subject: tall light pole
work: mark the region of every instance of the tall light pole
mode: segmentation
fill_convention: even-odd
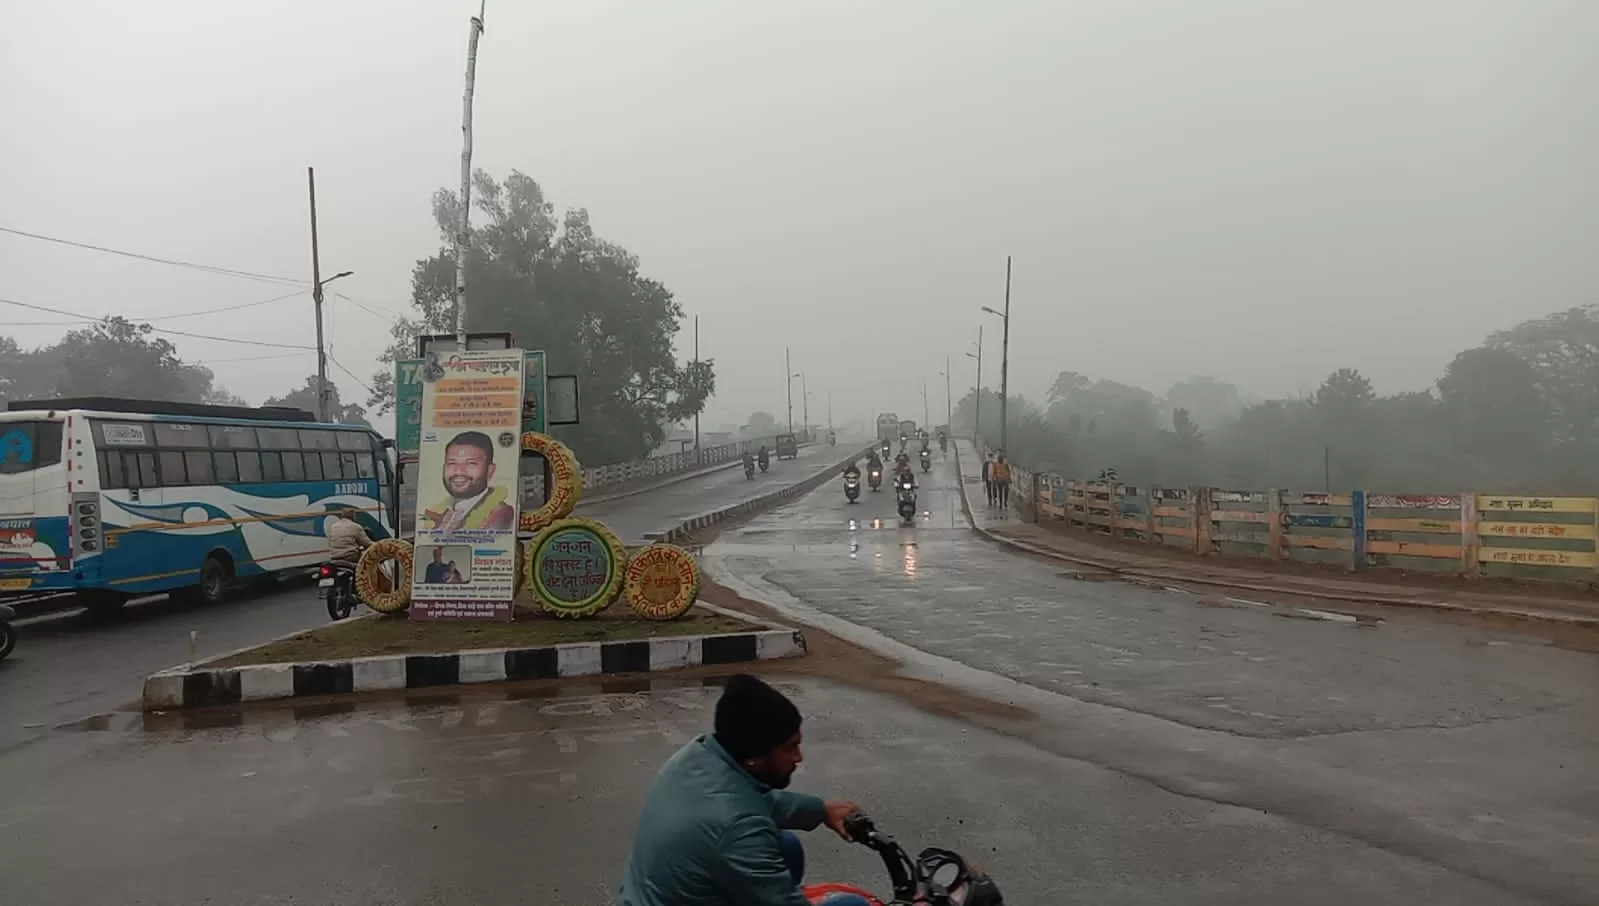
[[[308,167],[308,185],[313,273],[313,291],[317,360],[317,399],[315,415],[319,422],[329,421],[328,404],[330,396],[327,372],[327,356],[324,338],[323,308],[324,304],[324,286],[340,278],[352,275],[353,271],[343,271],[323,280],[320,274],[319,246],[314,174],[314,168]]]
[[[940,374],[946,378],[946,428],[952,425],[952,412],[951,369],[950,358],[946,355],[946,367]]]
[[[930,420],[930,412],[928,400],[928,390],[926,378],[924,376],[922,393],[924,404],[924,417],[922,425],[925,430]]]
[[[787,386],[787,415],[788,433],[793,434],[792,413],[792,386],[793,374],[791,366],[791,359],[789,347],[785,347],[785,373],[790,376],[786,380]]]
[[[694,416],[694,449],[696,453],[695,462],[699,463],[699,452],[701,448],[700,413],[697,409]],[[699,317],[696,313],[694,320],[694,359],[696,378],[698,377],[699,353]]]
[[[808,386],[806,380],[806,376],[803,371],[798,373],[792,373],[790,379],[790,395],[791,391],[792,380],[796,378],[800,379],[802,384],[802,428],[807,434],[809,429],[808,410]],[[792,433],[791,404],[790,402],[790,433]]]
[[[983,306],[983,311],[1001,317],[1003,325],[1000,402],[1001,410],[1001,437],[1000,450],[1006,450],[1008,441],[1008,422],[1007,418],[1008,396],[1008,348],[1009,314],[1011,287],[1011,256],[1007,256],[1004,303],[1004,312],[999,311],[987,306]]]
[[[978,334],[976,353],[967,352],[965,356],[976,359],[976,383],[974,395],[974,429],[972,433],[974,444],[981,430],[980,411],[981,396],[983,388],[981,381],[981,366],[983,345],[982,341],[983,333],[982,325],[980,323]]]
[[[469,37],[463,101],[461,170],[460,219],[455,239],[456,289],[455,324],[458,350],[464,352],[468,349],[467,328],[467,289],[466,285],[467,251],[470,243],[471,177],[471,164],[473,145],[473,127],[472,118],[478,43],[484,28],[484,14],[487,0],[481,0],[479,14],[470,20]]]

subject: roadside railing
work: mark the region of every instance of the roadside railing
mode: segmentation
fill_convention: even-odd
[[[1599,583],[1599,497],[1515,496],[1466,492],[1450,494],[1409,494],[1345,491],[1141,486],[1109,481],[1080,481],[1012,464],[1012,493],[1030,520],[1095,535],[1170,547],[1201,555],[1340,565],[1355,571],[1386,569],[1453,574],[1469,578],[1494,577]]]

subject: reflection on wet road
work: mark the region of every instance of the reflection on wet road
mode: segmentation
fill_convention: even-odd
[[[602,686],[528,687],[493,696],[370,703],[358,710],[216,712],[182,724],[57,733],[12,755],[11,765],[31,782],[12,787],[0,816],[8,902],[89,906],[138,903],[395,904],[611,904],[641,799],[655,769],[672,751],[709,727],[716,687],[662,681],[605,693]],[[794,788],[856,799],[910,846],[947,845],[977,860],[1000,880],[1010,902],[1245,904],[1530,904],[1493,886],[1252,811],[1183,796],[997,735],[932,717],[894,701],[812,680],[779,682],[806,714],[806,759]],[[880,862],[865,849],[847,846],[824,831],[807,836],[811,877],[887,887]]]
[[[1376,627],[1281,618],[1284,611],[1109,581],[1083,581],[1071,567],[1011,553],[974,537],[962,519],[951,459],[922,481],[923,518],[914,529],[896,526],[890,498],[848,507],[839,488],[822,489],[724,534],[704,552],[708,574],[752,598],[844,620],[922,652],[1094,706],[1103,726],[1088,727],[1067,746],[1072,753],[1186,785],[1202,774],[1210,784],[1224,777],[1230,795],[1268,807],[1299,794],[1294,816],[1313,825],[1341,813],[1335,826],[1501,879],[1561,879],[1550,886],[1599,899],[1599,872],[1582,853],[1599,837],[1599,803],[1577,792],[1599,788],[1599,768],[1586,754],[1599,739],[1599,659],[1516,637],[1441,625],[1400,613]],[[1119,728],[1132,716],[1148,736],[1135,740]]]

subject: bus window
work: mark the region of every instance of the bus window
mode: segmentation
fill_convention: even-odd
[[[371,453],[364,453],[356,455],[356,463],[359,477],[363,479],[370,479],[375,477],[374,458]]]
[[[300,446],[307,450],[336,450],[338,438],[336,432],[325,430],[300,430]]]
[[[306,476],[303,455],[297,451],[282,452],[283,474],[284,481],[304,481]]]
[[[255,427],[228,425],[211,425],[209,429],[210,433],[211,446],[215,449],[255,449],[258,445]]]
[[[181,487],[187,483],[184,465],[184,452],[173,450],[164,450],[159,452],[159,481],[153,486],[162,487]]]
[[[120,489],[128,486],[124,475],[123,464],[123,453],[119,451],[103,451],[98,454],[100,462],[102,487],[106,489]]]
[[[0,424],[0,474],[21,474],[40,468],[60,464],[62,457],[62,425],[58,422],[41,421]]]
[[[338,432],[338,445],[341,450],[358,451],[365,451],[371,449],[373,441],[368,434],[352,431]]]
[[[269,428],[263,427],[258,429],[261,447],[267,449],[290,450],[297,450],[299,446],[298,432],[291,428]]]
[[[161,487],[156,467],[156,454],[149,452],[131,453],[124,453],[123,465],[128,488],[134,489],[157,488]]]
[[[237,454],[230,452],[219,452],[212,453],[214,461],[214,470],[216,481],[221,484],[231,484],[239,482],[239,471]]]
[[[324,476],[321,456],[316,452],[306,452],[303,456],[304,469],[306,480],[317,481],[323,480],[324,477],[336,479],[339,475]]]
[[[184,455],[188,484],[193,485],[209,485],[215,483],[215,478],[212,467],[212,460],[210,451],[188,451]]]
[[[262,452],[260,456],[261,466],[261,480],[265,482],[280,482],[284,480],[284,472],[281,454],[274,452]]]
[[[262,454],[254,451],[242,451],[237,454],[237,459],[239,479],[240,483],[257,483],[263,481]]]
[[[156,445],[161,447],[204,448],[209,446],[208,434],[203,427],[193,425],[173,423],[155,423]]]
[[[339,454],[335,452],[322,452],[320,456],[324,477],[330,480],[353,477],[342,473]]]

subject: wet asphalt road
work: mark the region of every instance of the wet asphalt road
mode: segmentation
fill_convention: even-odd
[[[936,458],[934,474],[922,477],[921,515],[913,528],[900,527],[887,490],[847,506],[840,487],[826,487],[724,534],[704,552],[707,573],[748,596],[815,618],[841,618],[829,625],[862,641],[909,646],[934,657],[912,661],[931,673],[964,680],[1033,709],[1047,720],[1013,731],[1052,751],[1099,764],[1189,795],[1263,810],[1304,830],[1328,831],[1499,886],[1504,903],[1515,893],[1569,903],[1599,903],[1599,763],[1599,659],[1517,636],[1437,624],[1398,612],[1376,627],[1286,618],[1292,610],[1074,577],[1069,566],[1010,553],[973,536],[960,513],[952,459]],[[1376,902],[1401,902],[1388,890]],[[1456,902],[1433,892],[1428,902]]]
[[[110,619],[98,619],[83,612],[25,624],[17,651],[0,665],[0,751],[60,724],[132,705],[138,699],[145,675],[190,660],[190,632],[198,632],[196,652],[204,658],[326,623],[326,613],[312,585],[286,582],[273,592],[246,592],[215,607],[161,599],[129,607]],[[799,460],[774,462],[770,471],[747,481],[741,468],[716,472],[622,498],[579,507],[580,514],[603,520],[627,542],[640,541],[645,533],[673,525],[684,519],[804,480],[844,455],[837,448],[815,445],[800,449]]]
[[[505,695],[374,704],[337,714],[263,710],[205,715],[205,726],[144,729],[122,714],[102,729],[55,733],[8,756],[7,775],[29,780],[10,786],[0,820],[5,901],[29,904],[435,904],[587,906],[611,905],[641,799],[654,770],[672,751],[708,726],[716,688],[658,682],[648,691],[599,693],[595,686],[523,687]],[[926,715],[896,701],[814,680],[781,682],[806,714],[806,760],[794,788],[855,798],[914,851],[927,844],[954,847],[992,872],[1012,903],[1177,904],[1508,904],[1535,902],[1472,879],[1257,811],[1186,796],[1006,737]],[[821,831],[807,836],[810,880],[849,879],[883,890],[886,876],[873,855]]]

